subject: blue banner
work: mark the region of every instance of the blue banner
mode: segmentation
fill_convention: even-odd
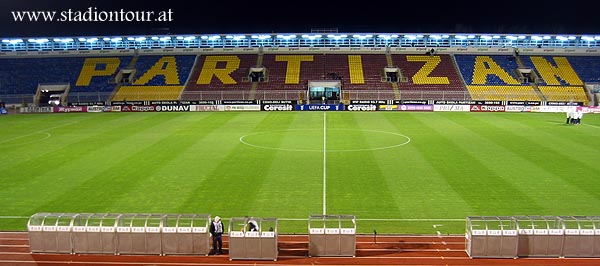
[[[336,104],[338,105],[330,104],[307,104],[305,105],[296,105],[296,110],[299,111],[343,111],[344,109],[344,105],[342,104]]]

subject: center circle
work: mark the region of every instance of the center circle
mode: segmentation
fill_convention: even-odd
[[[347,152],[370,151],[388,149],[399,147],[407,144],[412,140],[408,136],[398,133],[384,131],[361,129],[327,129],[324,137],[324,130],[320,129],[289,129],[287,130],[279,130],[259,132],[248,134],[239,138],[240,142],[246,145],[257,148],[274,150],[308,152]]]

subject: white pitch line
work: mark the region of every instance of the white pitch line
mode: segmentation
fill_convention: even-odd
[[[50,134],[46,132],[54,129],[71,125],[76,123],[77,122],[72,122],[67,124],[61,125],[59,125],[48,128],[26,134],[11,138],[0,141],[0,144],[4,144],[18,139],[30,136],[36,134],[46,133],[46,134],[50,135]]]
[[[600,128],[600,127],[594,125],[588,124],[583,124],[583,125],[595,128]]]
[[[357,218],[356,221],[388,221],[421,222],[462,222],[466,220],[463,218],[432,218],[424,219],[426,218],[421,219],[413,218],[385,218],[381,219],[373,218],[374,219],[366,218]],[[0,219],[27,219],[31,218],[31,216],[0,216]],[[307,220],[307,218],[288,218],[283,217],[278,219],[278,220],[301,221]],[[228,218],[223,217],[222,220],[227,220]],[[1,235],[4,232],[0,232]],[[12,233],[14,232],[9,232]]]
[[[396,218],[378,219],[374,219],[365,218],[361,219],[357,219],[357,220],[368,221],[418,221],[427,222],[442,221],[440,222],[448,221],[452,222],[453,221],[465,221],[465,219],[463,218],[421,218],[423,219],[417,218]]]
[[[326,146],[327,142],[326,133],[327,135],[326,124],[326,112],[323,112],[324,116],[323,117],[323,215],[327,215],[326,206],[326,166],[327,150]]]

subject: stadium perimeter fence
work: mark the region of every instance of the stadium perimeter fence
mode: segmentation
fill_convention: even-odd
[[[137,93],[128,95],[127,101],[141,101],[145,100],[162,101],[184,100],[189,101],[216,100],[299,100],[306,96],[307,90],[270,90],[266,91],[202,91],[184,92],[179,99],[173,99],[172,94],[164,93]],[[530,98],[540,98],[537,94],[518,93],[509,95],[505,94],[485,94],[479,95],[480,99],[473,99],[468,91],[447,91],[425,90],[401,90],[399,98],[406,100],[479,100],[514,101]],[[398,98],[392,90],[344,90],[342,94],[342,101],[348,100],[394,100]],[[80,92],[78,93],[70,93],[65,101],[68,103],[97,102],[104,102],[109,103],[112,93],[102,92]],[[26,106],[35,104],[35,94],[17,94],[15,95],[0,95],[0,99],[6,104],[11,105],[19,105]],[[563,99],[566,101],[576,101],[577,99],[571,93],[552,92],[544,96],[556,99]],[[596,98],[600,98],[600,91],[591,97],[591,103],[596,103]]]

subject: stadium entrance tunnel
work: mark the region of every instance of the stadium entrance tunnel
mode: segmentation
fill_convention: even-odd
[[[274,150],[300,152],[348,152],[371,151],[389,149],[400,147],[410,143],[411,139],[408,136],[398,133],[384,131],[360,129],[290,129],[286,130],[279,130],[258,132],[245,135],[239,138],[240,142],[246,145],[257,148]]]

